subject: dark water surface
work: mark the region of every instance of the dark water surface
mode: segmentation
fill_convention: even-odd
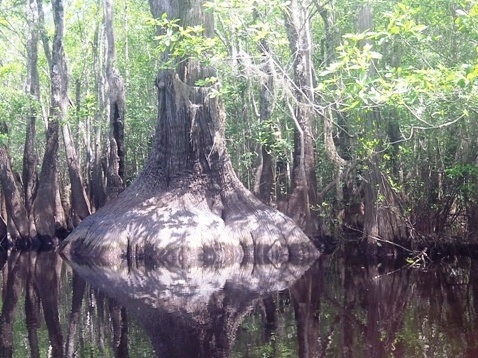
[[[5,252],[0,252],[1,282],[0,357],[213,357],[478,357],[478,261],[465,257],[443,260],[424,269],[403,267],[404,263],[386,263],[364,264],[364,258],[348,255],[321,256],[312,266],[248,264],[229,267],[213,267],[186,269],[157,267],[128,267],[119,261],[115,267],[104,267],[81,264],[68,265],[55,252],[13,253],[7,258]]]

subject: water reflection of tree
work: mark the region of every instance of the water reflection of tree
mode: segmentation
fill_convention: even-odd
[[[458,258],[454,257],[441,260],[437,265],[429,268],[427,272],[414,272],[413,280],[416,284],[417,298],[411,305],[410,310],[415,320],[421,323],[420,337],[410,335],[411,349],[420,350],[425,356],[439,356],[446,352],[449,356],[478,357],[478,345],[475,334],[478,330],[478,261],[465,257]]]
[[[43,311],[43,315],[48,331],[52,357],[63,357],[63,339],[58,312],[59,280],[61,268],[61,261],[55,252],[23,252],[13,252],[8,259],[7,265],[3,269],[3,305],[0,317],[0,356],[5,357],[12,357],[14,352],[14,343],[13,328],[17,306],[23,292],[25,292],[25,316],[29,343],[32,357],[40,357],[40,350],[37,331],[40,325],[40,304]]]
[[[75,351],[75,340],[81,315],[81,310],[83,302],[83,299],[86,287],[86,282],[77,275],[73,273],[72,282],[72,296],[71,311],[69,319],[67,338],[65,346],[65,356],[68,358],[74,357]]]
[[[63,336],[59,316],[59,300],[60,280],[62,261],[56,252],[51,251],[47,252],[39,252],[34,271],[34,283],[37,288],[48,332],[51,348],[51,353],[52,357],[63,357]]]
[[[358,356],[383,357],[393,351],[399,356],[402,348],[398,338],[404,323],[407,302],[412,295],[408,271],[397,271],[392,274],[385,274],[395,268],[376,264],[364,265],[359,258],[345,256],[332,261],[326,257],[321,257],[312,270],[308,271],[290,290],[294,305],[298,336],[300,357],[311,357],[340,356],[347,357]]]
[[[3,302],[2,311],[0,317],[0,353],[2,357],[9,357],[13,356],[13,327],[15,310],[19,295],[23,287],[23,282],[25,274],[24,270],[20,270],[22,266],[16,264],[20,258],[20,254],[11,255],[7,265],[4,267],[3,294]]]
[[[156,267],[152,269],[124,269],[86,265],[73,264],[73,269],[89,282],[120,304],[127,308],[129,316],[134,316],[150,339],[158,357],[230,357],[238,328],[245,318],[257,305],[265,294],[296,280],[305,269],[287,264],[275,266],[262,264],[250,264],[221,267],[196,267],[188,269]],[[122,343],[119,335],[115,341]]]
[[[89,355],[106,357],[111,356],[125,358],[130,356],[128,341],[128,335],[129,329],[126,309],[114,300],[109,298],[102,292],[97,289],[91,287],[79,276],[73,272],[72,277],[72,287],[71,308],[67,330],[67,338],[65,344],[65,356],[69,358],[80,356],[85,355]]]
[[[381,264],[374,262],[365,264],[362,258],[355,256],[345,256],[332,259],[330,268],[324,262],[328,257],[322,257],[317,264],[320,268],[318,272],[311,270],[291,288],[291,296],[294,301],[295,315],[301,357],[321,357],[330,356],[339,357],[366,356],[370,357],[455,356],[478,357],[478,344],[475,337],[478,327],[478,261],[466,258],[443,260],[425,269],[400,268],[404,263],[391,261]]]
[[[299,357],[318,357],[321,350],[320,330],[321,294],[323,291],[323,260],[319,260],[313,270],[309,270],[304,276],[293,285],[290,289],[297,325],[297,336],[299,347]]]
[[[3,302],[0,315],[0,357],[22,356],[20,349],[27,337],[31,357],[44,357],[50,343],[53,357],[73,356],[135,357],[140,353],[153,351],[149,342],[135,326],[128,326],[129,319],[135,315],[146,329],[157,351],[166,356],[241,357],[276,357],[289,356],[312,357],[392,356],[401,357],[424,356],[450,356],[477,357],[478,353],[476,334],[478,330],[478,261],[465,258],[442,261],[424,270],[410,269],[395,270],[399,267],[394,264],[364,263],[362,258],[354,256],[323,257],[300,279],[286,291],[269,295],[251,292],[247,286],[230,283],[210,285],[215,292],[199,305],[188,305],[188,291],[176,303],[161,296],[145,295],[147,288],[133,291],[137,298],[145,298],[144,306],[131,304],[126,315],[125,298],[111,299],[98,289],[89,287],[79,276],[60,269],[61,262],[55,253],[13,253],[7,258],[0,250],[0,266],[3,276]],[[171,285],[187,278],[178,271],[170,274]],[[17,335],[19,324],[24,318],[24,330]],[[232,347],[237,332],[241,332],[236,346]],[[68,322],[60,326],[60,318],[69,318]],[[168,287],[151,285],[160,291]],[[261,265],[256,265],[251,272],[260,270]],[[135,283],[142,286],[147,281],[141,280]],[[71,280],[72,290],[65,290]],[[124,273],[130,280],[136,276]],[[152,310],[151,305],[163,305]],[[255,309],[257,314],[248,316]]]
[[[62,259],[54,252],[12,252],[8,258],[6,252],[0,250],[0,267],[3,276],[2,285],[2,301],[0,317],[0,357],[16,357],[29,350],[32,358],[46,357],[75,357],[87,355],[102,356],[128,357],[128,327],[125,309],[99,291],[88,288],[83,280],[74,274],[71,282],[73,289],[70,296],[68,274],[62,276]],[[66,306],[71,308],[68,325],[63,325],[60,319],[68,316]],[[24,305],[24,326],[21,322],[22,318],[20,305]],[[67,339],[63,338],[63,328],[66,327]],[[29,337],[27,345],[23,340],[25,336]],[[41,339],[48,335],[48,340]],[[64,302],[68,298],[72,299],[68,302]]]

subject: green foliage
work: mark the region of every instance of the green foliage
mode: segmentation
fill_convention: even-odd
[[[175,68],[178,63],[187,57],[198,60],[205,65],[210,65],[212,56],[218,56],[219,40],[215,38],[208,37],[204,35],[204,30],[203,25],[182,27],[179,23],[179,19],[168,19],[166,13],[159,19],[152,19],[148,20],[149,24],[160,28],[162,33],[156,37],[158,44],[158,52],[163,53],[168,52],[169,55],[168,60],[160,64],[161,68]]]
[[[476,114],[478,110],[478,5],[475,0],[433,1],[406,0],[376,2],[340,0],[333,2],[312,2],[307,10],[312,30],[315,93],[312,135],[315,141],[317,173],[321,187],[334,180],[335,166],[327,153],[323,133],[323,117],[326,113],[334,123],[333,138],[340,156],[357,163],[362,170],[367,159],[375,156],[396,193],[409,201],[405,206],[411,211],[419,204],[439,212],[441,203],[456,192],[456,211],[472,205],[477,190],[474,158],[477,148]],[[157,95],[154,86],[154,77],[159,68],[174,68],[186,57],[216,69],[214,76],[197,80],[195,85],[209,88],[211,97],[221,97],[227,113],[226,131],[231,158],[240,178],[248,185],[252,184],[257,162],[258,149],[262,146],[277,160],[289,162],[293,156],[295,124],[291,117],[290,106],[296,106],[293,66],[296,54],[291,53],[285,20],[290,2],[283,0],[212,0],[204,2],[204,10],[215,17],[214,37],[206,37],[202,26],[185,27],[177,20],[164,16],[152,21],[147,1],[115,1],[115,29],[116,65],[124,79],[127,114],[125,119],[128,181],[137,174],[148,154],[155,126]],[[103,143],[108,131],[104,96],[98,91],[104,78],[104,45],[102,3],[95,0],[74,0],[65,5],[66,34],[65,42],[70,82],[71,114],[68,118],[73,131],[79,133],[77,147],[85,168],[90,154],[83,141]],[[30,113],[47,114],[49,106],[49,69],[42,45],[39,45],[40,103],[27,95],[26,60],[27,27],[24,2],[7,0],[0,3],[0,117],[8,125],[9,133],[1,136],[0,143],[8,143],[14,161],[21,162],[26,122]],[[269,75],[273,77],[270,119],[261,123],[261,88],[268,83]],[[369,6],[373,17],[371,30],[357,32],[357,22],[362,6]],[[47,15],[45,29],[50,41],[53,33],[52,19]],[[51,3],[43,2],[46,15],[51,14]],[[332,190],[326,200],[334,201],[336,193]],[[44,126],[39,125],[39,138],[43,139]],[[79,87],[79,104],[75,92],[77,82]],[[162,52],[170,54],[164,62]]]
[[[472,200],[470,201],[476,202],[476,199],[475,199],[478,187],[477,185],[478,181],[478,166],[471,164],[464,163],[466,164],[458,164],[451,167],[445,169],[445,173],[448,179],[449,179],[456,183],[455,185],[458,191],[460,198],[466,201]]]

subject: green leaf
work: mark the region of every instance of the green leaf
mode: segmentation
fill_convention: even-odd
[[[422,25],[417,25],[412,28],[412,31],[419,32],[421,32],[425,30],[426,28],[427,30],[427,26],[420,24]]]

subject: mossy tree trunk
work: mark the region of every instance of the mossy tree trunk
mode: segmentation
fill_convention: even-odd
[[[156,81],[158,89],[158,118],[153,148],[144,170],[132,184],[116,198],[80,224],[64,243],[64,250],[73,255],[92,256],[109,261],[121,257],[136,258],[140,257],[182,265],[195,264],[205,262],[219,262],[223,263],[257,257],[272,262],[313,256],[317,253],[310,241],[291,219],[260,202],[241,184],[234,172],[225,144],[223,104],[218,96],[210,96],[211,88],[196,86],[197,81],[213,76],[214,72],[193,58],[181,58],[175,70],[161,70]],[[159,19],[165,12],[169,19],[179,18],[181,26],[204,26],[204,36],[214,36],[213,15],[204,11],[203,0],[191,0],[185,4],[170,0],[150,0],[152,14]]]

